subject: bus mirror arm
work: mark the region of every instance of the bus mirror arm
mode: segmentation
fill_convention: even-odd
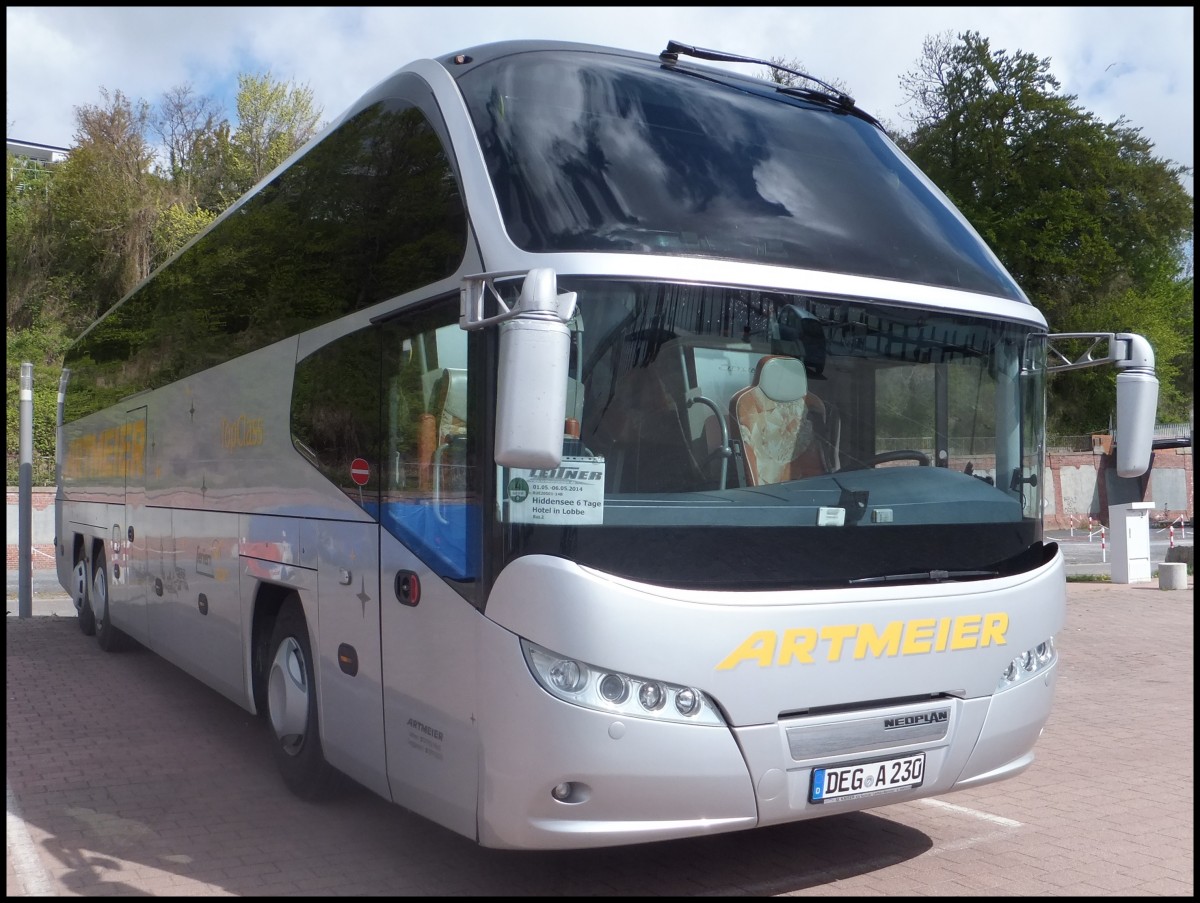
[[[1118,370],[1116,381],[1116,467],[1118,476],[1125,478],[1142,476],[1150,467],[1157,407],[1158,381],[1155,372],[1155,356],[1149,343],[1142,335],[1127,333],[1062,333],[1048,336],[1047,353],[1053,362],[1047,367],[1050,372],[1082,368],[1110,363]],[[1083,354],[1073,357],[1066,355],[1056,341],[1089,339],[1092,343]],[[1106,348],[1106,353],[1096,354],[1098,348]]]
[[[575,292],[557,293],[555,270],[548,268],[535,268],[527,271],[517,302],[511,307],[501,298],[495,287],[495,281],[521,276],[521,271],[509,271],[464,277],[460,295],[460,327],[466,330],[480,329],[518,318],[547,320],[568,323],[574,313],[577,296]],[[489,297],[501,311],[491,316],[484,316]]]
[[[548,268],[533,268],[526,274],[517,302],[510,307],[495,290],[494,280],[521,275],[517,273],[487,274],[464,278],[461,292],[460,327],[470,330],[499,326],[499,349],[496,390],[495,461],[502,466],[533,469],[554,468],[561,464],[569,371],[571,333],[567,325],[575,310],[576,292],[558,293],[555,270]],[[485,317],[485,304],[490,297],[501,312]]]

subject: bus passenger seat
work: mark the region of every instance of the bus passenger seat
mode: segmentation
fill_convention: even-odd
[[[747,485],[759,485],[782,482],[829,472],[835,464],[827,458],[836,458],[836,446],[829,442],[828,427],[838,430],[837,422],[830,424],[827,417],[829,413],[820,399],[808,392],[808,379],[803,361],[793,356],[766,355],[758,362],[752,384],[734,394],[730,402],[731,418],[740,435],[741,447],[744,455]]]
[[[612,396],[602,408],[596,428],[585,440],[598,449],[612,463],[608,470],[609,492],[685,492],[702,488],[706,482],[694,457],[684,412],[665,386],[653,366],[635,366],[622,377]]]

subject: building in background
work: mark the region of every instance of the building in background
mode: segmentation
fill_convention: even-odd
[[[69,154],[69,149],[11,138],[6,139],[7,153],[16,157],[43,164],[63,162]]]

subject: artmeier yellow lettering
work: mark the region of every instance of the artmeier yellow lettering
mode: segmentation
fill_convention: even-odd
[[[893,621],[879,629],[873,623],[829,625],[818,630],[812,627],[790,628],[782,633],[782,642],[774,630],[755,631],[717,666],[717,670],[729,670],[746,661],[756,662],[760,667],[815,663],[818,643],[827,642],[830,648],[822,660],[837,662],[851,649],[856,661],[870,657],[883,658],[980,648],[991,645],[1006,645],[1005,635],[1009,625],[1009,616],[1003,612],[940,618],[922,618],[909,621]]]
[[[980,638],[980,647],[993,644],[1000,645],[1007,644],[1004,638],[1008,625],[1008,617],[1006,613],[990,613],[984,617],[984,628]]]
[[[904,641],[901,653],[905,655],[926,653],[931,651],[930,639],[936,626],[936,619],[931,618],[909,621],[905,632]]]
[[[746,660],[756,661],[760,667],[766,667],[771,665],[776,643],[776,635],[774,631],[765,630],[753,633],[736,649],[725,659],[717,665],[717,670],[726,670],[731,669]]]
[[[795,628],[785,631],[779,652],[777,665],[787,665],[793,660],[810,664],[813,660],[812,653],[818,642],[817,632],[811,628]]]
[[[956,617],[951,645],[952,650],[975,648],[980,644],[978,635],[981,627],[982,617],[978,615]]]
[[[877,632],[874,625],[867,623],[860,626],[854,653],[855,659],[860,660],[864,658],[869,654],[877,658],[886,656],[890,658],[899,654],[900,644],[905,622],[895,621],[888,624],[882,632]]]
[[[845,641],[854,637],[858,629],[857,625],[832,625],[821,629],[821,639],[830,641],[828,661],[834,662],[839,660],[843,653],[843,645]]]
[[[64,467],[64,476],[74,479],[114,479],[143,476],[145,471],[145,445],[146,441],[145,424],[140,421],[109,428],[71,440],[68,444]]]
[[[950,629],[952,622],[952,618],[941,618],[938,623],[937,637],[934,646],[935,651],[941,652],[946,650]]]

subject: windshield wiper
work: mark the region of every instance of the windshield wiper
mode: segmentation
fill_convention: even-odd
[[[660,55],[661,60],[675,62],[680,54],[706,60],[726,62],[746,63],[765,66],[774,70],[783,71],[821,86],[825,91],[782,85],[777,85],[777,90],[781,93],[831,104],[836,107],[863,115],[862,111],[856,109],[854,98],[823,81],[806,73],[770,61],[691,46],[669,39],[667,47]]]
[[[999,571],[991,570],[936,570],[851,579],[847,582],[851,584],[922,581],[927,582],[940,582],[945,580],[978,577],[994,577],[999,575]]]

